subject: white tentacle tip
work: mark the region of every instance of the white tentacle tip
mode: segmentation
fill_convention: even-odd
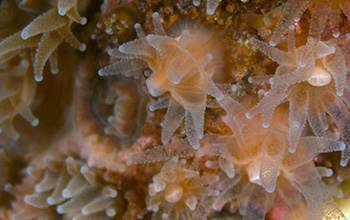
[[[148,42],[152,42],[154,40],[155,36],[151,34],[147,36],[146,39]]]
[[[186,29],[186,30],[183,31],[182,35],[185,36],[189,36],[190,35],[190,31]]]
[[[333,37],[338,38],[340,36],[340,32],[335,32],[337,33],[333,33]]]
[[[224,99],[224,95],[222,93],[220,94],[216,97],[217,102],[218,101],[220,101]]]
[[[343,94],[343,91],[337,91],[336,94],[338,96],[343,96],[344,92]]]
[[[289,147],[291,148],[288,149],[290,153],[295,153],[296,151],[296,149],[294,148]]]
[[[101,70],[98,70],[98,75],[100,76],[104,76],[103,69],[99,69]]]
[[[216,10],[209,8],[211,9],[207,9],[206,12],[208,15],[213,15],[215,11]]]
[[[200,1],[198,0],[194,0],[192,1],[194,6],[199,6],[200,5]]]
[[[79,47],[79,49],[78,47],[79,51],[81,51],[82,52],[86,50],[86,44],[82,43]]]
[[[127,161],[129,163],[133,163],[133,155],[129,155],[131,156],[128,156]]]
[[[266,186],[265,188],[268,193],[273,193],[275,190],[275,186],[273,185],[268,185],[270,186]]]
[[[200,145],[199,147],[199,143],[194,144],[192,146],[194,150],[195,148],[195,150],[199,149]]]
[[[254,116],[249,112],[247,112],[245,116],[246,116],[247,119],[250,119]]]
[[[269,44],[274,47],[274,45],[275,47],[277,43],[275,41],[271,40],[270,40]]]
[[[35,75],[34,79],[35,77],[35,81],[40,82],[43,80],[43,76],[41,75]]]
[[[31,123],[32,126],[35,127],[39,124],[39,119],[35,118]]]
[[[264,122],[263,124],[262,122],[262,127],[267,128],[271,127],[270,126],[270,123],[268,123]]]
[[[344,179],[340,176],[338,176],[337,179],[338,182],[342,182],[343,180]]]
[[[346,40],[349,40],[350,38],[350,34],[348,33],[344,36],[346,36]]]
[[[339,145],[339,150],[341,151],[345,150],[346,146],[347,145],[343,142],[342,141]]]
[[[21,38],[24,40],[28,39],[29,35],[26,31],[23,30],[21,33]]]
[[[340,164],[343,168],[344,167],[347,165],[347,161],[341,160]]]
[[[299,62],[299,67],[305,67],[306,66],[306,62],[302,61]]]
[[[87,18],[83,17],[82,18],[80,22],[81,25],[85,25],[87,22]]]
[[[152,18],[156,18],[159,17],[159,13],[155,12],[152,14]]]
[[[58,10],[58,14],[61,16],[64,16],[66,14],[67,10],[63,8],[59,8]]]
[[[125,53],[126,49],[124,45],[120,45],[122,46],[119,46],[118,50],[120,51],[118,52]]]
[[[135,29],[137,29],[141,28],[141,25],[139,23],[135,23],[134,26]]]
[[[206,55],[207,60],[211,61],[213,59],[213,55],[209,53],[207,54]]]
[[[55,68],[53,69],[51,69],[51,73],[53,74],[57,74],[59,71],[59,69]]]

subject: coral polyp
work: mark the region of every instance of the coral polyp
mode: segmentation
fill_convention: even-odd
[[[183,220],[195,218],[196,212],[198,210],[204,209],[206,207],[198,207],[201,205],[200,201],[210,196],[216,195],[219,193],[210,186],[218,180],[218,176],[200,176],[199,172],[186,167],[186,160],[179,160],[175,156],[164,165],[160,173],[153,177],[153,182],[149,186],[148,196],[146,200],[147,209],[154,212],[152,219],[166,219]]]
[[[162,142],[167,144],[175,130],[179,127],[185,117],[185,128],[187,137],[191,145],[195,148],[199,148],[199,141],[203,135],[204,113],[206,106],[207,95],[210,95],[219,100],[223,98],[223,94],[216,86],[212,78],[215,74],[219,74],[222,70],[224,62],[225,46],[220,40],[221,34],[213,29],[201,24],[197,24],[188,20],[180,21],[169,29],[171,35],[167,36],[164,30],[158,12],[152,15],[155,34],[150,34],[146,36],[142,31],[140,25],[136,24],[135,28],[138,33],[139,39],[127,43],[122,45],[116,50],[110,51],[110,55],[121,59],[121,60],[98,71],[100,75],[109,75],[122,74],[128,76],[139,76],[142,70],[148,67],[151,69],[151,73],[147,79],[146,83],[149,93],[155,97],[161,97],[149,108],[153,111],[163,108],[168,108],[162,126]],[[201,47],[202,43],[206,45],[205,50]],[[209,35],[203,33],[213,33]]]
[[[81,24],[86,24],[87,20],[79,15],[77,9],[77,1],[70,1],[68,2],[60,0],[53,2],[52,8],[45,13],[37,17],[20,31],[8,37],[0,42],[0,47],[1,51],[0,58],[0,62],[2,63],[15,56],[25,49],[29,49],[36,48],[36,51],[33,66],[34,70],[34,74],[36,81],[41,81],[44,67],[47,61],[50,60],[51,68],[51,73],[56,73],[59,71],[57,67],[57,48],[64,40],[72,46],[84,52],[86,45],[77,40],[70,29],[73,22],[77,22]],[[19,8],[23,8],[26,3],[24,0],[19,3]]]
[[[308,59],[308,63],[301,63],[308,46],[295,47],[294,31],[290,31],[288,41],[288,52],[280,50],[256,39],[251,39],[250,42],[270,58],[279,64],[274,76],[270,80],[271,84],[271,89],[260,101],[256,106],[247,113],[248,119],[261,112],[262,117],[262,123],[264,127],[269,127],[270,122],[276,107],[285,101],[289,101],[290,110],[289,115],[289,131],[288,140],[290,152],[295,152],[300,136],[307,120],[316,136],[325,136],[325,131],[329,127],[326,118],[326,112],[336,121],[347,121],[349,115],[345,105],[338,96],[342,96],[345,88],[347,73],[346,62],[342,51],[338,44],[349,39],[348,35],[343,36],[336,40],[323,41],[319,41],[316,46],[314,51]],[[344,129],[343,123],[338,123],[340,131]]]
[[[36,219],[41,216],[45,216],[51,219],[98,219],[109,219],[118,215],[120,216],[123,205],[122,201],[116,189],[103,181],[100,176],[90,169],[83,163],[70,157],[62,161],[58,161],[47,159],[45,163],[46,167],[45,170],[38,170],[33,167],[27,167],[28,179],[33,178],[35,185],[33,194],[26,194],[23,199],[25,206],[21,208],[20,201],[14,206],[19,208],[15,213],[11,214],[12,219]],[[14,192],[24,190],[27,186],[18,187],[8,186],[9,190]]]

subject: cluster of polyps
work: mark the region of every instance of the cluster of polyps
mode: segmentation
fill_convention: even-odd
[[[101,177],[95,172],[87,167],[83,162],[76,160],[71,157],[69,157],[63,161],[57,161],[49,159],[45,160],[46,166],[44,170],[38,170],[32,167],[27,167],[27,173],[38,179],[35,180],[34,193],[24,196],[24,200],[25,206],[12,215],[12,219],[36,219],[41,216],[45,216],[51,219],[58,216],[62,219],[110,219],[117,216],[122,213],[117,213],[122,204],[117,191],[113,186],[103,181]]]
[[[275,46],[279,42],[281,37],[288,29],[288,28],[292,29],[294,23],[299,21],[304,11],[306,11],[314,2],[314,6],[309,31],[310,37],[319,40],[322,33],[327,24],[328,17],[330,25],[333,30],[333,36],[337,38],[340,34],[339,29],[339,24],[341,20],[341,10],[345,14],[349,21],[350,19],[350,2],[346,0],[320,1],[318,0],[288,0],[284,7],[281,17],[279,18],[273,35],[270,41],[270,45]]]
[[[327,113],[332,117],[338,128],[343,134],[346,129],[346,121],[350,120],[349,113],[343,100],[348,103],[347,97],[343,96],[346,84],[347,70],[347,65],[342,48],[337,45],[348,40],[349,36],[345,35],[335,39],[313,42],[314,47],[309,47],[310,44],[299,47],[295,46],[294,32],[290,30],[288,40],[288,51],[280,50],[256,39],[252,39],[249,41],[271,59],[279,64],[275,74],[270,80],[271,88],[254,108],[247,113],[247,117],[251,118],[261,112],[263,126],[268,127],[276,107],[285,101],[289,101],[289,120],[288,143],[290,152],[295,152],[299,139],[307,120],[315,135],[320,136],[325,136],[328,125],[326,118]],[[345,166],[348,160],[347,153],[343,153],[343,156],[341,164]],[[308,41],[314,41],[310,37]]]
[[[169,36],[165,33],[158,13],[153,13],[154,34],[145,35],[142,31],[140,25],[136,23],[135,28],[138,34],[138,39],[122,45],[116,50],[110,51],[110,55],[121,59],[121,60],[100,70],[99,75],[106,75],[123,74],[127,76],[138,76],[142,70],[148,67],[152,71],[146,81],[147,88],[150,94],[155,97],[160,97],[150,108],[152,111],[167,107],[167,111],[162,126],[162,142],[167,143],[175,131],[181,124],[185,117],[185,130],[189,143],[195,148],[199,148],[199,140],[203,137],[204,114],[208,94],[219,100],[223,98],[221,91],[217,88],[212,79],[213,74],[220,74],[223,66],[223,57],[225,48],[220,38],[221,34],[203,25],[186,20],[178,23],[171,28]]]
[[[21,31],[17,32],[0,42],[0,63],[3,63],[9,60],[24,50],[30,48],[36,48],[36,51],[33,65],[35,78],[36,81],[42,81],[43,77],[43,70],[46,63],[49,59],[51,67],[51,72],[56,73],[59,71],[57,66],[58,58],[57,47],[64,41],[68,42],[73,47],[83,51],[86,49],[86,45],[78,41],[71,31],[71,26],[74,21],[83,25],[87,22],[86,18],[82,17],[78,14],[77,7],[78,1],[69,1],[59,0],[54,2],[52,9],[44,13],[36,18]],[[19,1],[18,5],[20,7],[25,4],[26,1]],[[41,8],[41,6],[34,4],[34,12],[36,7]]]
[[[346,219],[333,200],[331,195],[320,178],[327,177],[333,172],[330,169],[314,166],[313,162],[309,162],[300,167],[285,173],[281,172],[274,192],[270,193],[254,182],[251,183],[250,176],[242,175],[241,169],[233,179],[223,178],[218,186],[222,193],[216,199],[213,204],[213,209],[218,211],[222,209],[225,204],[230,201],[236,200],[239,211],[242,216],[247,219],[265,219],[267,212],[271,214],[277,219],[340,219],[344,220]]]
[[[149,194],[146,200],[147,209],[154,212],[152,219],[175,219],[180,220],[195,219],[196,211],[203,210],[204,207],[198,207],[201,206],[200,200],[213,195],[218,195],[218,191],[212,189],[210,186],[218,180],[218,176],[207,175],[201,176],[199,171],[192,170],[186,163],[186,160],[179,160],[175,156],[164,165],[160,173],[153,177],[153,182],[149,186]]]
[[[241,104],[226,95],[219,103],[228,112],[223,121],[230,127],[233,135],[207,135],[201,140],[201,149],[195,150],[183,142],[173,142],[167,145],[136,154],[132,158],[133,162],[142,163],[169,160],[171,156],[194,157],[196,161],[206,160],[205,165],[219,177],[214,189],[219,190],[219,195],[211,194],[207,192],[205,196],[207,209],[221,210],[227,202],[237,199],[239,208],[242,215],[248,218],[254,212],[257,219],[263,219],[266,213],[277,206],[285,207],[286,211],[281,218],[284,218],[292,213],[303,218],[320,219],[324,216],[336,216],[343,218],[342,214],[333,201],[330,192],[324,187],[321,177],[332,175],[332,170],[324,168],[315,168],[313,158],[320,153],[339,151],[346,149],[344,143],[330,138],[322,137],[304,136],[300,139],[296,153],[288,153],[287,128],[288,113],[283,109],[279,109],[275,115],[270,128],[264,128],[244,117],[246,110]],[[165,199],[168,191],[172,198],[180,198],[181,193],[184,188],[174,187],[173,182],[169,183],[169,179],[178,180],[172,177],[175,167],[180,167],[172,160],[163,166],[161,173],[154,178],[154,183],[150,185],[150,195],[159,196],[151,203],[156,205],[155,210],[152,204],[149,209],[157,213],[159,206],[170,206]],[[178,169],[179,178],[188,176],[188,170]],[[167,181],[164,180],[163,175],[168,175]],[[198,182],[197,187],[203,187]],[[171,186],[167,192],[166,186]],[[194,191],[186,188],[186,191]],[[182,219],[177,217],[172,219]]]

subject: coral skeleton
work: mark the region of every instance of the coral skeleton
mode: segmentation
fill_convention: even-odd
[[[214,83],[211,77],[221,71],[222,65],[222,60],[225,49],[224,44],[219,41],[220,33],[214,33],[210,35],[203,34],[214,31],[203,25],[188,21],[183,21],[175,26],[170,30],[171,34],[167,36],[161,23],[160,15],[157,12],[152,15],[155,34],[150,34],[146,36],[142,31],[139,24],[134,25],[139,37],[140,38],[122,45],[117,49],[109,51],[109,55],[122,59],[98,71],[101,76],[120,74],[127,76],[139,76],[143,69],[150,68],[152,72],[146,81],[147,87],[150,94],[155,97],[159,97],[157,101],[150,106],[150,110],[154,111],[158,109],[167,108],[167,112],[162,125],[162,143],[167,144],[174,132],[180,125],[184,117],[185,119],[185,128],[187,137],[191,145],[195,148],[199,148],[199,141],[203,135],[204,112],[206,107],[207,94],[219,100],[223,98],[223,94]],[[201,44],[206,44],[206,50],[202,49]]]

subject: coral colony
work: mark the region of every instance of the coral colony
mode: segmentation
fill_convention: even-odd
[[[68,219],[75,220],[138,220],[203,220],[263,219],[274,220],[344,220],[350,218],[350,27],[350,0],[162,0],[1,0],[0,6],[0,220]]]

